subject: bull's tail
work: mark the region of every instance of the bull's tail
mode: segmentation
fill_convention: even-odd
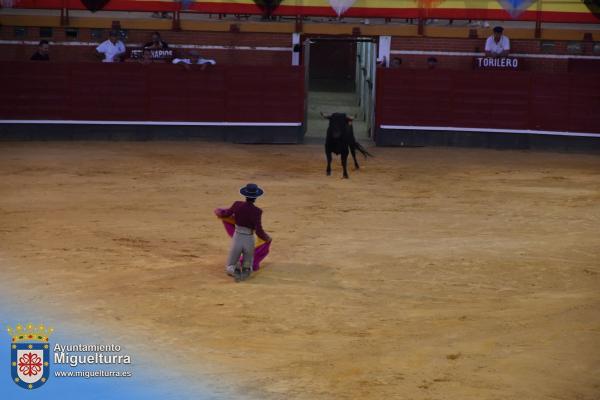
[[[357,141],[355,141],[354,144],[355,149],[362,153],[365,158],[367,158],[367,156],[374,157],[371,153],[370,153]]]

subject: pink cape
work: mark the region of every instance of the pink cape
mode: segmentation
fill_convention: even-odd
[[[271,242],[266,242],[260,238],[256,236],[253,263],[253,271],[257,271],[260,267],[260,263],[264,260],[269,253],[271,244]],[[214,211],[218,218],[222,221],[226,231],[229,237],[233,237],[235,230],[235,219],[232,217],[220,217],[221,208],[220,210],[219,208]],[[243,256],[240,257],[240,262],[243,263]]]

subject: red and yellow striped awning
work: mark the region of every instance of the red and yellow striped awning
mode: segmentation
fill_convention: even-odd
[[[342,16],[347,17],[376,18],[439,18],[493,20],[510,20],[533,21],[539,18],[543,22],[600,23],[600,0],[356,0]],[[244,14],[263,14],[254,0],[203,0],[190,2],[188,10],[205,13]],[[328,0],[284,0],[272,15],[325,16],[335,17],[336,15]],[[103,10],[138,11],[170,11],[181,10],[182,2],[173,0],[110,0]],[[86,9],[80,0],[19,0],[15,8],[55,8]]]

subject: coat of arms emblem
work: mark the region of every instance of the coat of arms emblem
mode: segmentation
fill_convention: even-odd
[[[11,342],[11,373],[13,382],[19,386],[26,389],[36,389],[46,383],[49,377],[50,365],[50,355],[48,338],[53,332],[53,328],[47,328],[43,325],[36,326],[29,324],[24,328],[20,323],[14,329],[10,327],[7,330],[12,339]]]

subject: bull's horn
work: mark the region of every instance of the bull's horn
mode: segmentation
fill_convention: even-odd
[[[329,119],[331,116],[331,114],[327,115],[322,112],[320,112],[320,115],[324,118]]]
[[[347,119],[352,120],[356,119],[356,115],[352,116],[351,115],[347,115]]]

